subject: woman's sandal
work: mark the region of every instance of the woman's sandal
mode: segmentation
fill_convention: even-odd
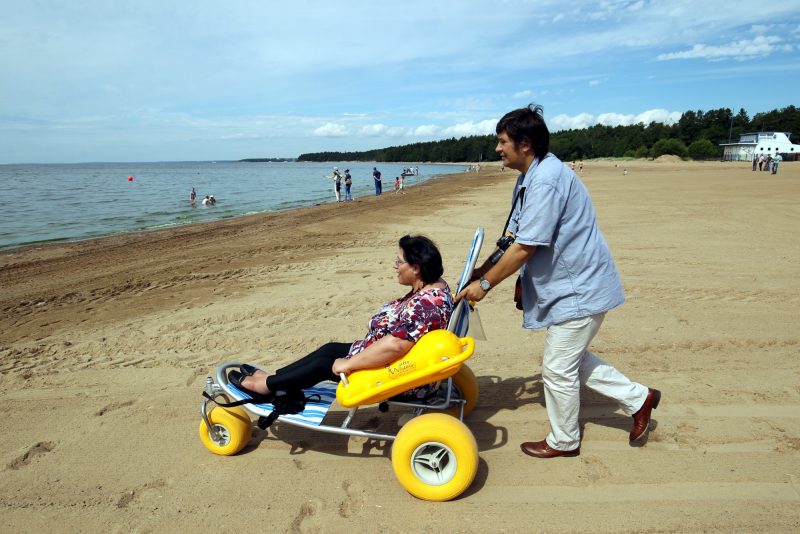
[[[228,378],[229,382],[244,393],[248,395],[257,403],[271,403],[275,397],[274,391],[267,394],[263,394],[249,389],[241,384],[243,379],[248,376],[252,376],[252,374],[245,374],[242,368],[242,372],[238,371],[230,371],[228,374]],[[246,364],[241,367],[244,368]],[[246,366],[251,368],[253,366]]]
[[[241,364],[240,367],[241,374],[244,376],[253,376],[259,369],[251,365],[247,364]]]

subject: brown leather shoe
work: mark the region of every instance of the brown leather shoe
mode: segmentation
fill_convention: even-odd
[[[661,393],[658,389],[648,388],[648,394],[640,410],[633,414],[634,423],[628,439],[632,442],[637,441],[646,435],[648,430],[651,417],[651,412],[658,407],[661,397]]]
[[[545,440],[537,442],[523,442],[520,447],[523,452],[528,455],[540,458],[551,458],[563,456],[566,457],[572,457],[580,455],[580,447],[569,451],[563,451],[554,449],[549,446]]]

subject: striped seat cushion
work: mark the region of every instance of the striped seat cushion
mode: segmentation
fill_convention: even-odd
[[[307,400],[304,411],[299,413],[279,416],[279,420],[287,420],[319,426],[336,398],[336,383],[329,381],[324,381],[310,388],[303,390]],[[269,403],[254,404],[245,405],[249,411],[260,416],[268,416],[274,409],[273,405]],[[251,397],[231,384],[227,384],[226,391],[237,400],[243,400]]]

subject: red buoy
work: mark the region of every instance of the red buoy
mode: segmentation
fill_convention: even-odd
[[[129,182],[135,181],[134,180],[133,176],[129,176],[128,179]]]

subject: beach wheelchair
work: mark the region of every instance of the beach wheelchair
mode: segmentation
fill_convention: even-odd
[[[382,368],[356,371],[342,378],[338,385],[328,380],[304,391],[302,410],[297,413],[280,413],[273,404],[249,402],[250,396],[228,381],[227,370],[240,367],[242,363],[226,363],[218,367],[215,380],[207,377],[203,395],[199,436],[206,449],[218,455],[234,455],[246,446],[252,435],[251,413],[259,418],[259,425],[263,428],[276,421],[318,431],[392,442],[391,459],[394,472],[401,485],[416,498],[434,501],[446,501],[461,495],[473,482],[478,466],[478,449],[474,436],[463,421],[476,405],[479,391],[475,376],[464,361],[474,354],[474,339],[468,336],[470,307],[463,300],[456,306],[446,329],[431,331],[424,335],[405,356]],[[395,436],[351,427],[359,408],[375,404],[384,412],[392,405],[405,410],[404,417],[408,419]],[[483,228],[477,228],[457,289],[458,293],[469,283],[483,240]],[[334,400],[349,411],[340,426],[322,424]],[[422,400],[409,400],[399,395],[415,387],[437,383],[434,393]],[[242,404],[229,408],[224,404]]]

